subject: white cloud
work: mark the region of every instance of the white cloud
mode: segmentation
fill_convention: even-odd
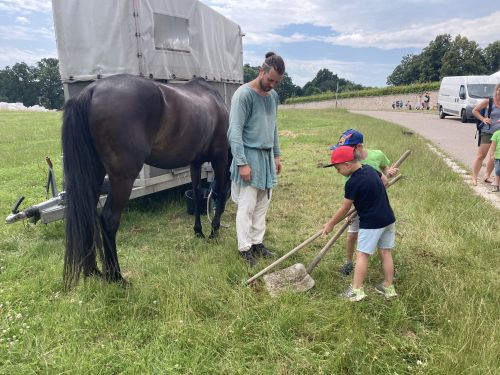
[[[51,0],[0,0],[0,10],[8,12],[21,12],[25,13],[36,12],[51,12]]]
[[[14,48],[2,48],[2,54],[0,54],[0,68],[7,65],[12,66],[16,63],[12,63],[12,61],[19,62],[23,62],[30,66],[35,64],[43,58],[57,58],[57,54],[56,50],[49,51],[40,49],[38,50],[29,50]]]
[[[459,34],[484,46],[490,43],[500,39],[500,28],[498,24],[500,17],[500,10],[486,17],[471,19],[454,18],[438,23],[429,25],[423,24],[411,25],[405,29],[395,32],[382,32],[366,34],[362,33],[345,33],[340,35],[327,38],[324,40],[332,44],[359,47],[376,47],[384,49],[403,48],[413,47],[420,48],[427,46],[430,41],[440,34],[451,34],[453,37]]]
[[[497,23],[500,18],[500,10],[498,5],[486,16],[471,17],[470,3],[466,1],[448,0],[395,0],[391,1],[381,0],[373,0],[369,2],[361,0],[352,0],[340,2],[329,0],[280,0],[261,2],[238,0],[209,0],[205,2],[218,11],[239,24],[246,35],[245,40],[248,45],[255,44],[291,43],[298,40],[303,41],[318,40],[319,37],[298,36],[284,37],[276,31],[287,25],[308,23],[313,25],[331,28],[337,35],[324,35],[322,39],[331,44],[358,47],[372,47],[385,49],[400,48],[423,48],[439,34],[448,33],[454,35],[461,34],[483,46],[500,39],[500,28]]]
[[[43,39],[49,39],[51,40],[55,39],[54,33],[53,31],[43,27],[39,28],[35,28],[24,26],[12,26],[0,25],[0,40],[18,40],[33,41]]]
[[[17,18],[16,16],[16,21],[21,24],[25,25],[30,23],[30,20],[29,22],[28,18],[22,16],[18,16]]]

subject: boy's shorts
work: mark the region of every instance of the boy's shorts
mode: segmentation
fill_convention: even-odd
[[[496,176],[500,176],[500,159],[495,159],[494,162],[495,170],[495,174]]]
[[[349,224],[347,232],[350,233],[358,233],[359,231],[359,216],[356,216],[353,220],[351,224]]]
[[[395,245],[395,222],[385,227],[376,229],[365,229],[361,228],[359,229],[358,238],[357,250],[370,255],[374,253],[377,248],[386,249],[393,249]]]

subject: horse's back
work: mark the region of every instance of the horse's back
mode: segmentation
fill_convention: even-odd
[[[133,174],[144,162],[162,168],[172,168],[181,167],[201,160],[208,161],[221,149],[227,149],[228,112],[222,97],[204,79],[196,79],[184,84],[163,84],[151,80],[130,75],[114,75],[89,85],[88,89],[92,91],[91,105],[89,111],[89,125],[96,147],[108,171],[118,164],[117,160],[130,160],[130,164],[136,162],[131,170]]]

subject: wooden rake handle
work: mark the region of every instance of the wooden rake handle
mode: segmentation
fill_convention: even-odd
[[[398,168],[407,158],[411,153],[411,150],[406,150],[401,156],[393,165],[394,168]],[[396,182],[395,180],[394,182]]]
[[[322,235],[323,229],[321,229],[296,247],[256,274],[247,280],[245,284],[249,284],[260,277],[265,274],[270,270],[275,267],[307,245]],[[338,239],[348,226],[350,220],[354,219],[357,213],[353,207],[345,216],[350,218],[327,243],[313,261],[309,265],[307,269],[308,273],[314,269],[337,239]],[[412,150],[407,150],[392,166],[398,168],[406,159],[410,154]],[[400,179],[402,175],[398,175],[389,182],[386,189]]]
[[[357,216],[356,210],[354,208],[349,211],[347,215],[349,219],[341,226],[337,232],[327,243],[313,260],[308,266],[306,270],[309,275],[313,270],[323,258],[333,244],[342,234],[349,225],[349,222]],[[402,176],[400,173],[399,175],[390,180],[386,188],[387,189],[401,178]]]
[[[297,252],[305,246],[312,242],[322,234],[322,230],[320,230],[293,249],[284,255],[268,266],[262,270],[246,281],[246,284],[249,284],[258,278],[263,275],[276,266],[284,261]]]

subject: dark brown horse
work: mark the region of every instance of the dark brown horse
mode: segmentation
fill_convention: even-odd
[[[65,223],[66,227],[66,247],[64,269],[64,285],[69,288],[77,282],[81,273],[85,276],[101,275],[96,262],[96,253],[99,253],[103,265],[102,276],[108,281],[122,281],[116,247],[116,236],[122,212],[128,201],[134,182],[144,163],[160,168],[169,169],[190,165],[196,215],[194,227],[196,235],[203,236],[200,213],[202,199],[200,187],[201,165],[207,161],[211,162],[215,177],[213,187],[216,208],[212,224],[211,236],[215,236],[220,226],[220,217],[224,210],[229,180],[230,151],[227,139],[228,111],[222,98],[207,82],[199,78],[182,85],[168,85],[129,75],[116,75],[90,84],[76,97],[69,100],[65,105],[62,132],[62,139],[66,193]],[[101,187],[107,173],[109,177],[110,188],[103,210],[98,215],[97,206]]]

